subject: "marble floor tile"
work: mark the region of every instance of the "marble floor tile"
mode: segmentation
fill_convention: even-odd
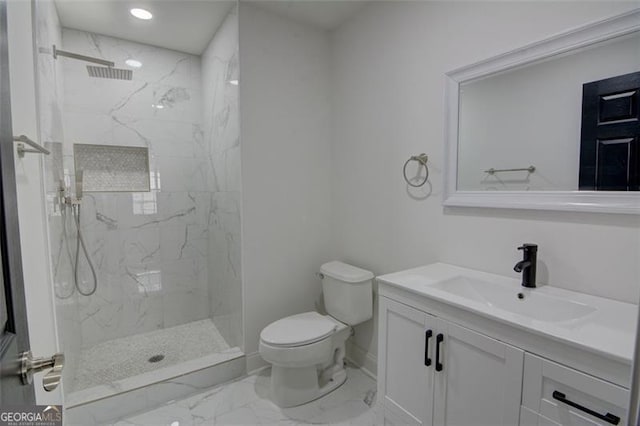
[[[342,425],[373,426],[376,420],[375,403],[376,382],[357,368],[348,367],[348,379],[342,386],[333,392],[313,402],[297,407],[282,409],[269,400],[269,389],[270,369],[264,369],[258,373],[230,383],[216,387],[182,400],[171,402],[157,409],[118,421],[115,426],[138,426],[161,425],[175,426],[208,425]]]

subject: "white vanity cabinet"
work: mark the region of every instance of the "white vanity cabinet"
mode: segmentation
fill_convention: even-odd
[[[378,277],[379,312],[378,359],[378,424],[395,425],[462,426],[593,426],[626,425],[629,383],[637,306],[551,288],[523,290],[518,282],[507,281],[502,277],[445,264],[434,264]],[[567,318],[567,310],[577,306],[584,311],[573,310],[575,318]],[[504,291],[498,286],[502,279]]]
[[[519,420],[524,352],[517,348],[385,297],[380,297],[378,393],[381,406],[379,424],[409,424],[446,426],[478,425],[507,426],[517,425]]]

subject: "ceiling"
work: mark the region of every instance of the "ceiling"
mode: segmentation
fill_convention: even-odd
[[[198,55],[203,52],[226,16],[234,5],[236,1],[215,0],[55,0],[58,14],[63,27],[76,29],[110,36],[180,51]],[[153,19],[145,21],[133,17],[128,11],[134,7],[146,9],[153,13]]]
[[[91,32],[199,55],[203,52],[226,16],[234,5],[236,1],[222,0],[55,0],[59,16],[63,27]],[[287,18],[325,30],[333,30],[356,14],[368,2],[355,0],[258,0],[247,2]],[[148,21],[139,20],[130,15],[129,10],[134,7],[145,8],[154,14],[153,19]]]
[[[334,30],[344,22],[356,15],[369,1],[348,0],[255,0],[247,2],[298,22],[309,24],[324,30]]]

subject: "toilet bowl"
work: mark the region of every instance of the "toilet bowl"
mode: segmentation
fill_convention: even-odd
[[[341,385],[346,379],[346,371],[344,367],[345,345],[352,328],[330,317],[313,312],[307,312],[279,320],[266,327],[261,334],[259,351],[264,360],[272,364],[271,397],[280,407],[289,407],[303,404],[324,395]]]
[[[328,315],[312,312],[297,314],[275,321],[263,329],[260,335],[259,351],[263,359],[272,364],[271,381],[271,399],[281,407],[290,407],[304,404],[329,393],[345,382],[347,376],[344,364],[346,342],[352,332],[352,326],[372,318],[372,273],[340,262],[330,262],[321,266],[321,274],[323,278],[323,294]]]

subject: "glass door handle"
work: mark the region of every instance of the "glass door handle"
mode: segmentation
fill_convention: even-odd
[[[50,357],[45,357],[33,358],[31,351],[26,351],[21,354],[20,361],[20,373],[23,384],[31,384],[33,380],[33,374],[44,370],[51,369],[43,378],[43,386],[46,391],[50,392],[57,388],[62,378],[62,371],[64,367],[64,353],[57,353]]]

